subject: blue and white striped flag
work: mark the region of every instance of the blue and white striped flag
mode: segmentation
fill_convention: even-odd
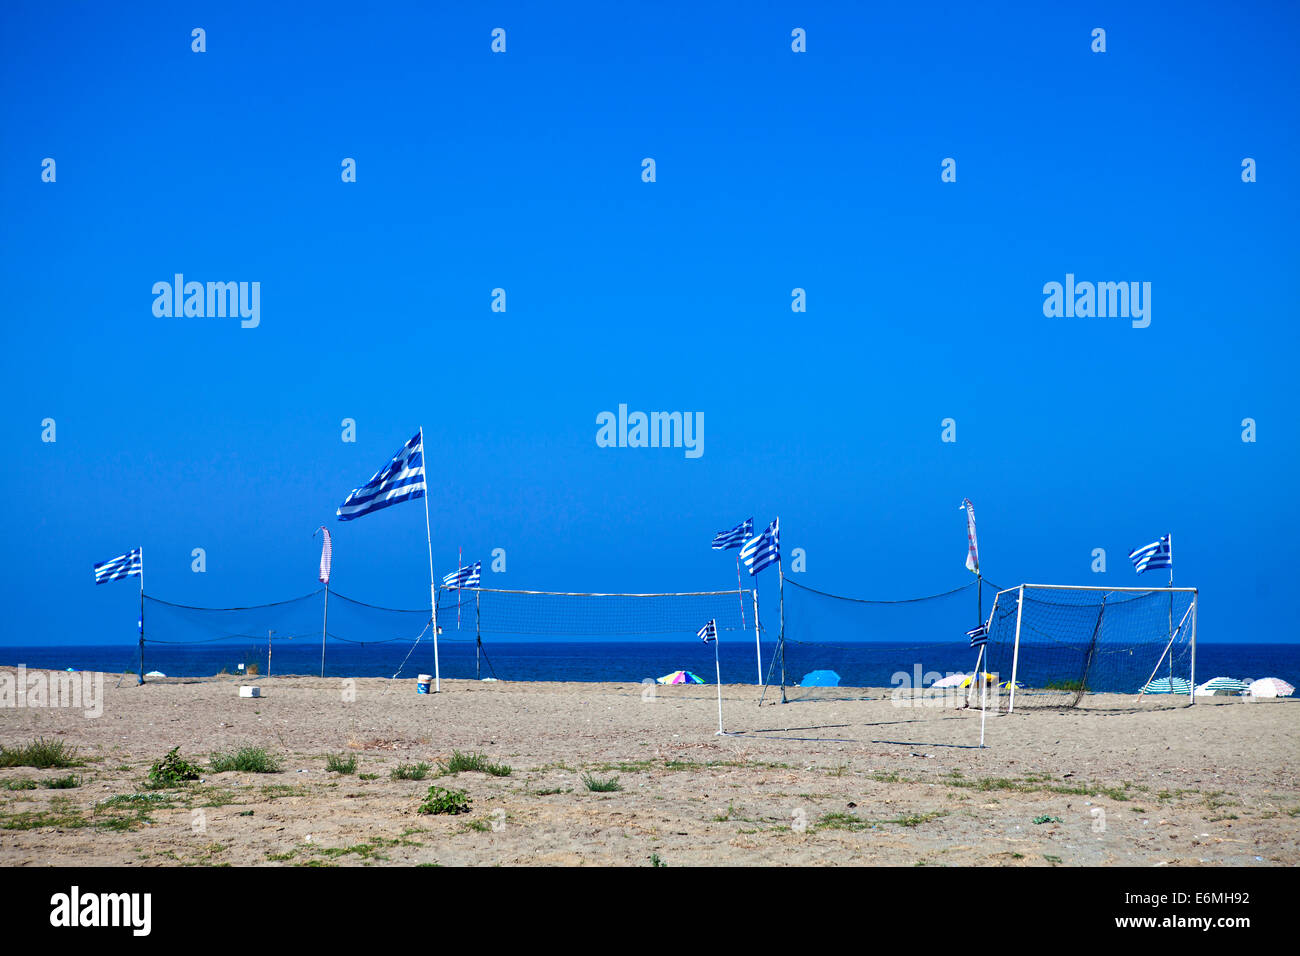
[[[779,544],[779,518],[777,518],[760,534],[747,540],[740,550],[740,559],[747,567],[751,575],[755,575],[768,566],[779,561],[780,557]]]
[[[130,552],[105,562],[94,564],[95,583],[99,584],[122,579],[132,576],[142,576],[142,549],[135,549]]]
[[[988,627],[986,623],[981,624],[965,633],[970,639],[970,646],[973,648],[987,644]]]
[[[1172,569],[1172,558],[1170,536],[1166,534],[1157,541],[1130,552],[1129,557],[1133,562],[1136,572],[1140,574],[1148,570],[1165,569]]]
[[[730,530],[719,532],[713,537],[712,550],[726,550],[742,546],[753,534],[753,521],[752,516]]]
[[[697,633],[701,640],[707,643],[717,640],[716,619],[712,619],[702,626]]]
[[[470,566],[461,567],[456,571],[444,576],[443,586],[448,589],[475,588],[479,587],[481,578],[481,560]]]
[[[426,494],[425,474],[421,433],[417,433],[398,453],[363,486],[352,491],[336,512],[340,521],[351,520],[398,503],[422,497]]]

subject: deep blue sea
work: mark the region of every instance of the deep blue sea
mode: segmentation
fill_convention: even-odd
[[[714,681],[714,649],[695,640],[616,642],[485,642],[477,661],[474,641],[444,640],[440,642],[441,676],[449,678],[495,677],[506,681],[641,681],[684,668],[710,683]],[[973,652],[961,643],[895,645],[876,641],[832,647],[787,644],[786,662],[787,682],[796,685],[808,671],[834,669],[844,686],[890,687],[896,674],[969,672],[974,666]],[[1279,677],[1300,687],[1300,644],[1199,644],[1195,671],[1198,683],[1218,675],[1239,678]],[[201,677],[256,664],[260,674],[267,674],[267,641],[181,645],[146,644],[145,671],[160,671],[170,677]],[[324,673],[334,677],[391,677],[400,669],[404,679],[433,671],[433,648],[427,641],[413,647],[408,643],[368,644],[329,644]],[[136,646],[0,646],[0,665],[113,672],[137,671],[139,652]],[[271,675],[317,675],[321,671],[320,641],[282,640],[271,646]],[[757,683],[759,666],[754,642],[731,641],[719,647],[723,683]],[[1033,662],[1022,658],[1020,678],[1033,687],[1036,675]],[[765,641],[761,657],[764,673],[772,663],[774,644]],[[1135,688],[1093,687],[1126,692]]]

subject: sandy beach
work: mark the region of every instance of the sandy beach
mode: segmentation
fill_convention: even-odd
[[[888,699],[757,705],[754,686],[724,686],[726,736],[718,736],[714,687],[623,684],[444,682],[441,695],[417,696],[414,680],[277,678],[260,680],[262,699],[238,699],[235,679],[136,684],[106,677],[101,717],[63,706],[0,709],[0,745],[19,748],[38,738],[63,740],[84,763],[70,769],[0,768],[0,865],[794,865],[1300,865],[1300,709],[1294,701],[1206,700],[1191,708],[1160,705],[1140,710],[1028,711],[988,718],[986,749],[978,750],[980,712],[898,706]],[[146,787],[148,768],[172,748],[206,768],[212,752],[261,746],[283,763],[281,773],[203,772],[202,780],[168,790]],[[427,816],[416,811],[430,785],[466,791],[470,813]],[[481,753],[512,770],[507,776],[468,771],[439,777],[437,767],[455,751]],[[392,769],[423,760],[435,768],[425,780],[392,780]],[[356,757],[355,774],[327,772],[329,754]],[[583,775],[619,782],[621,791],[591,792]],[[74,774],[80,785],[48,790],[41,783]]]

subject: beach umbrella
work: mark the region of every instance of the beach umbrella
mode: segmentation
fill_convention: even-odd
[[[975,678],[974,674],[964,675],[964,678],[958,686],[963,688],[971,686]],[[985,684],[997,684],[997,676],[984,671],[983,676]]]
[[[657,679],[658,684],[702,684],[705,682],[701,678],[691,672],[683,670],[678,670]]]
[[[1238,695],[1244,692],[1249,685],[1243,681],[1223,676],[1218,676],[1198,686],[1195,692],[1197,696],[1212,696],[1216,695],[1229,696]]]
[[[815,670],[805,675],[798,686],[805,687],[838,687],[840,682],[840,675],[832,670]]]
[[[1163,677],[1152,681],[1142,690],[1146,694],[1167,694],[1188,695],[1192,689],[1188,679]]]
[[[1269,677],[1253,681],[1248,685],[1247,694],[1252,697],[1266,698],[1283,697],[1289,697],[1294,693],[1295,689],[1291,684],[1278,678]]]
[[[1013,687],[1013,682],[1016,689],[1024,689],[1025,685],[1021,682],[1008,680],[1000,685],[1001,688],[1008,691]]]
[[[968,686],[972,675],[964,673],[957,673],[942,678],[930,685],[934,688],[944,688],[964,686]]]

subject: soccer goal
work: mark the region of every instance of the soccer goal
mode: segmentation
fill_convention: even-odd
[[[998,680],[997,704],[1011,713],[1017,707],[1130,707],[1139,701],[1193,701],[1197,623],[1197,590],[1193,588],[1129,588],[1026,584],[998,592],[990,616],[985,658],[980,668]]]

